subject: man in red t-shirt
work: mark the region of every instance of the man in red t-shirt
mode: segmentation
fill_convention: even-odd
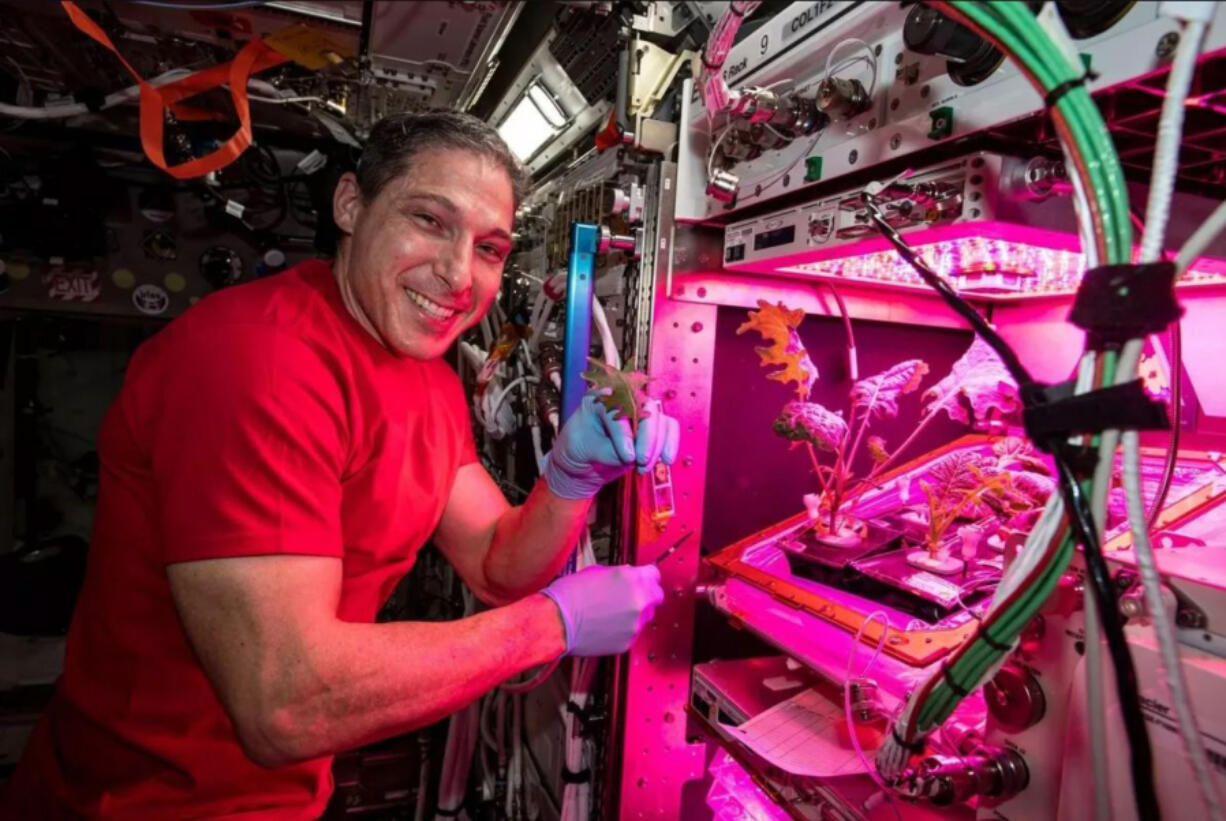
[[[43,819],[80,817],[297,819],[318,816],[330,795],[332,754],[437,721],[514,674],[562,656],[620,653],[631,644],[663,596],[655,567],[594,567],[556,580],[598,488],[637,466],[642,471],[677,454],[677,423],[656,409],[634,435],[589,396],[560,433],[526,504],[511,508],[476,458],[461,385],[440,356],[488,310],[500,286],[520,184],[519,168],[495,132],[474,117],[437,113],[398,116],[375,125],[355,173],[342,176],[333,197],[334,218],[343,235],[335,261],[306,262],[283,274],[211,295],[138,349],[100,432],[101,484],[88,573],[69,636],[64,674],[3,801],[2,815]],[[475,593],[494,608],[454,623],[374,623],[375,613],[430,537]]]

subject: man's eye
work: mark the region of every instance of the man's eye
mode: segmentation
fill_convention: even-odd
[[[442,226],[441,222],[433,216],[427,213],[418,213],[413,216],[428,228],[435,229],[440,229]]]
[[[479,246],[479,250],[489,258],[497,262],[501,262],[505,260],[505,255],[502,250],[502,249],[496,246],[485,245]]]

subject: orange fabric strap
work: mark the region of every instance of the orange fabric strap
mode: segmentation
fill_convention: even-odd
[[[230,62],[213,66],[162,86],[153,86],[140,76],[116,48],[105,32],[71,0],[63,0],[62,5],[71,20],[78,29],[114,53],[121,63],[137,82],[140,90],[140,131],[143,148],[152,163],[178,179],[196,178],[223,167],[234,161],[252,142],[249,104],[246,88],[248,79],[252,74],[285,62],[288,58],[272,49],[259,39],[251,39]],[[195,120],[210,118],[211,114],[183,105],[178,105],[179,101],[227,82],[239,121],[239,128],[230,138],[209,154],[174,165],[167,165],[163,148],[164,110],[169,106],[180,119]]]

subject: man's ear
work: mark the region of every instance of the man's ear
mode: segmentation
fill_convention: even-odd
[[[363,205],[361,194],[355,174],[351,172],[346,172],[338,179],[333,196],[333,220],[343,235],[352,235],[357,219],[361,212]]]

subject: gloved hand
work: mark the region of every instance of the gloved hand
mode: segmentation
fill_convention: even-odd
[[[544,463],[543,476],[550,490],[558,497],[573,500],[590,499],[607,483],[617,479],[636,464],[640,473],[645,473],[660,459],[670,465],[676,457],[679,444],[679,425],[676,419],[663,413],[658,400],[649,400],[645,408],[649,415],[639,421],[637,435],[632,437],[629,421],[606,409],[592,392],[584,396],[580,406],[564,425]]]
[[[643,628],[651,619],[656,608],[663,599],[659,569],[654,565],[637,566],[625,565],[611,566],[593,565],[571,574],[560,577],[541,592],[556,603],[564,628],[567,655],[583,657],[618,654],[627,650]]]

